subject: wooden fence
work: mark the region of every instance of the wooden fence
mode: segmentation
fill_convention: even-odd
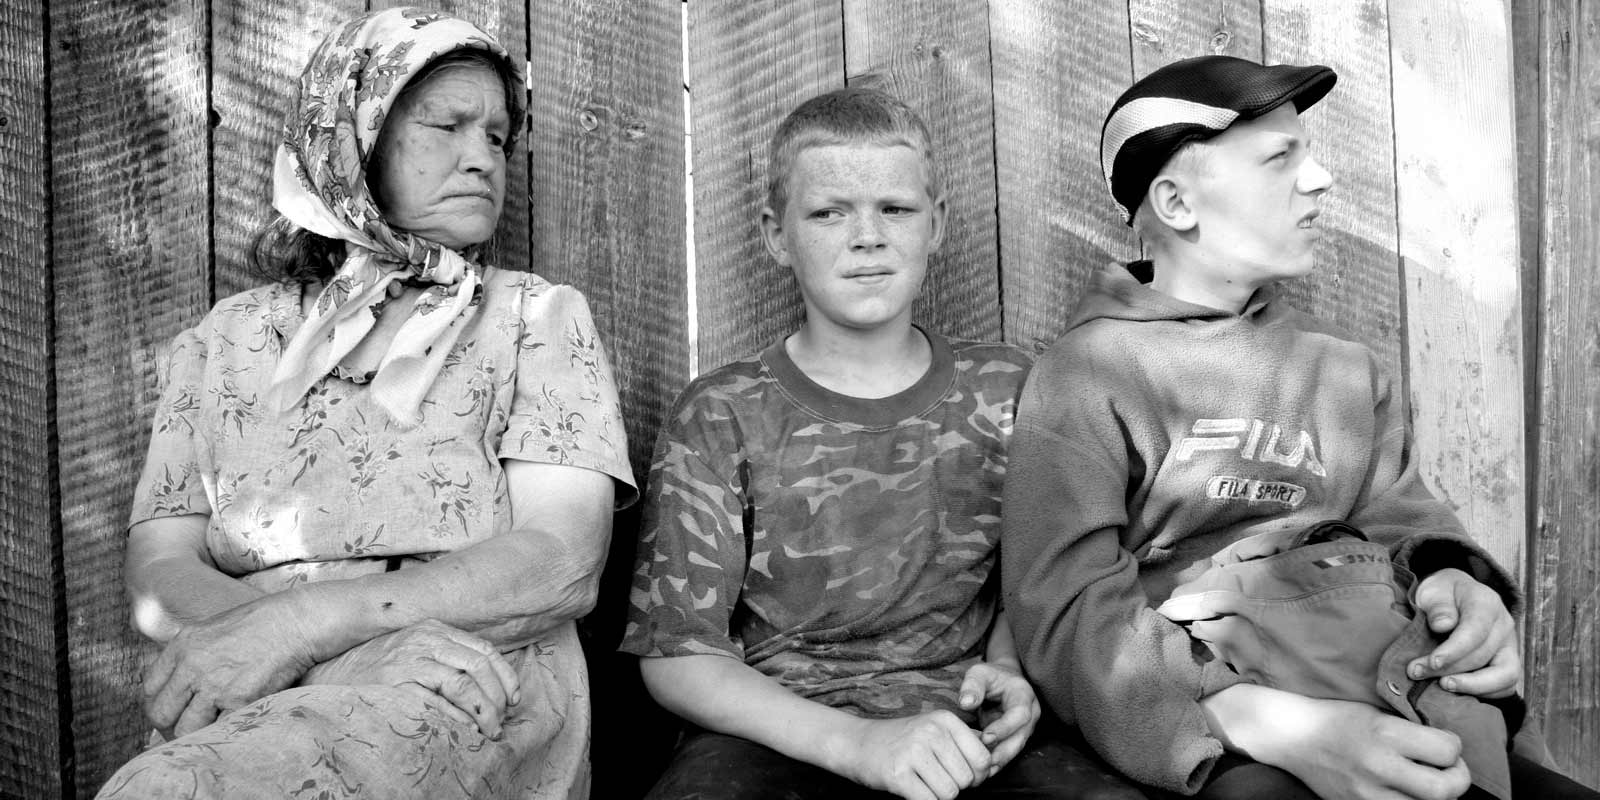
[[[1273,62],[1324,62],[1340,72],[1339,88],[1305,117],[1318,155],[1339,180],[1325,204],[1319,272],[1292,289],[1295,301],[1362,334],[1406,383],[1427,481],[1506,564],[1526,570],[1527,691],[1561,763],[1588,783],[1600,783],[1600,647],[1595,635],[1600,562],[1600,296],[1600,52],[1600,7],[1558,0],[1204,0],[633,0],[445,2],[529,59],[535,82],[527,153],[514,163],[501,260],[580,287],[590,299],[620,375],[635,467],[642,472],[661,412],[694,372],[750,352],[790,330],[800,317],[792,278],[770,261],[756,239],[766,141],[781,114],[807,96],[850,82],[874,82],[922,110],[940,143],[954,218],[916,311],[921,322],[952,335],[1047,345],[1093,268],[1137,251],[1106,195],[1095,152],[1102,112],[1130,80],[1176,58],[1218,51]],[[241,248],[267,211],[270,153],[290,84],[319,33],[367,7],[361,0],[21,2],[0,8],[0,389],[6,410],[0,466],[0,796],[88,796],[142,741],[137,676],[150,651],[130,629],[120,576],[125,510],[147,436],[156,349],[221,298],[250,285]],[[625,661],[603,655],[619,635],[635,517],[620,515],[601,607],[587,624],[595,669],[597,797],[623,796],[648,779],[646,744],[662,738]]]

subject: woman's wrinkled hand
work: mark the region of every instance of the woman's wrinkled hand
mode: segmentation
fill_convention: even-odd
[[[507,708],[520,702],[520,683],[514,670],[497,648],[478,637],[432,619],[373,639],[309,670],[302,683],[309,684],[374,684],[394,686],[407,691],[444,699],[443,710],[462,723],[475,724],[486,737],[498,737]]]
[[[209,725],[221,714],[293,685],[315,662],[310,644],[291,608],[263,598],[184,626],[166,645],[146,675],[144,683],[144,709],[149,722],[170,740]]]

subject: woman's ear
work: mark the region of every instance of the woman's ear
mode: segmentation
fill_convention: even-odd
[[[786,243],[784,242],[781,217],[769,206],[763,206],[760,223],[763,242],[771,255],[779,264],[786,267],[790,266]]]

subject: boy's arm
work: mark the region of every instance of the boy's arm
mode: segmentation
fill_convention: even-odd
[[[977,711],[983,727],[980,738],[993,754],[992,774],[1010,762],[1024,748],[1042,712],[1035,690],[1023,675],[1008,617],[1002,608],[997,614],[990,631],[984,661],[969,667],[959,691],[959,703],[964,710]]]
[[[1184,629],[1153,611],[1138,579],[1138,562],[1120,540],[1131,468],[1122,422],[1111,409],[1112,390],[1095,390],[1089,377],[1068,373],[1048,357],[1036,366],[1025,389],[1011,445],[1003,499],[1002,574],[1004,596],[1024,668],[1046,702],[1062,719],[1075,724],[1115,767],[1138,781],[1190,794],[1203,784],[1224,746],[1212,734],[1197,700],[1239,681],[1239,677],[1192,640]]]
[[[1384,380],[1375,409],[1376,438],[1367,481],[1349,521],[1374,540],[1388,544],[1395,560],[1421,579],[1415,595],[1417,609],[1428,617],[1431,630],[1446,638],[1434,651],[1410,664],[1408,671],[1414,679],[1440,677],[1445,689],[1473,695],[1496,697],[1512,694],[1522,675],[1513,615],[1520,600],[1514,576],[1495,563],[1489,553],[1470,539],[1453,510],[1431,494],[1417,469],[1409,427],[1390,383]]]
[[[915,800],[950,797],[992,775],[991,756],[976,734],[951,712],[939,711],[892,719],[865,719],[798,696],[740,660],[719,654],[641,658],[640,667],[646,688],[662,706],[705,729],[747,739],[865,785]]]
[[[1228,749],[1292,773],[1325,800],[1377,797],[1454,798],[1466,791],[1472,779],[1460,755],[1460,741],[1454,734],[1414,723],[1361,702],[1315,699],[1252,684],[1236,684],[1200,701],[1209,724]]]

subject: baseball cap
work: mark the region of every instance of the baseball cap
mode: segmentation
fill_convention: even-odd
[[[1130,224],[1147,188],[1176,150],[1188,142],[1212,138],[1239,120],[1256,118],[1291,100],[1300,113],[1324,97],[1338,78],[1329,66],[1264,65],[1232,56],[1213,55],[1184,59],[1159,68],[1133,84],[1113,104],[1101,129],[1101,164],[1108,188],[1126,223]]]

